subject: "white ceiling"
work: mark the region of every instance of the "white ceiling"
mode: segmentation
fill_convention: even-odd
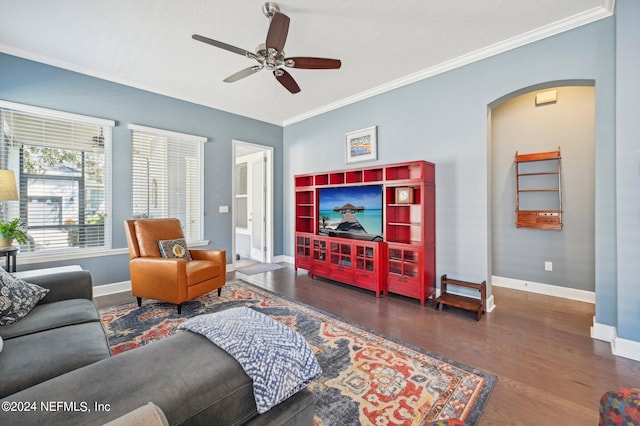
[[[291,21],[285,49],[287,56],[313,56],[342,59],[341,70],[314,70],[288,69],[303,90],[293,96],[265,69],[236,83],[223,83],[224,78],[255,63],[250,59],[192,40],[191,35],[196,33],[251,51],[265,39],[269,22],[261,11],[263,0],[219,0],[0,0],[0,51],[10,54],[276,124],[285,125],[411,82],[612,15],[615,0],[282,0],[277,3]]]

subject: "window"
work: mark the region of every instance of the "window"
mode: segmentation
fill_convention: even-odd
[[[21,200],[3,202],[2,220],[9,220],[19,216],[26,225],[31,241],[21,247],[22,251],[41,252],[45,250],[71,250],[109,248],[111,243],[109,218],[110,206],[110,154],[112,121],[7,102],[0,100],[0,168],[14,171]]]
[[[132,218],[159,218],[174,217],[180,219],[187,240],[203,240],[203,146],[207,138],[135,125],[129,125],[132,132]]]

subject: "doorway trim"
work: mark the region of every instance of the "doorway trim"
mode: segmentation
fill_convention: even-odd
[[[273,260],[273,235],[274,231],[273,214],[274,195],[273,186],[273,154],[274,148],[269,146],[237,140],[232,140],[232,180],[231,184],[232,198],[232,257],[232,270],[235,270],[236,264],[236,198],[235,194],[236,176],[236,158],[252,153],[263,152],[265,160],[265,190],[266,194],[265,201],[264,217],[262,218],[265,222],[265,262],[270,264]]]

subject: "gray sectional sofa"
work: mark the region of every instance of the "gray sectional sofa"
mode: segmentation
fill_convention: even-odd
[[[161,410],[170,425],[309,425],[313,423],[314,401],[312,392],[304,389],[263,414],[257,414],[251,381],[235,359],[201,335],[186,331],[152,344],[111,357],[107,340],[92,298],[91,276],[88,271],[75,271],[30,278],[29,282],[48,288],[49,292],[29,314],[15,323],[0,327],[3,345],[0,355],[0,425],[54,424],[101,425],[128,415],[151,402]]]

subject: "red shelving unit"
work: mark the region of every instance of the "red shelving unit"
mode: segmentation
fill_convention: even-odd
[[[296,242],[295,267],[309,271],[312,277],[318,276],[372,290],[379,296],[391,292],[418,299],[423,306],[427,299],[435,297],[435,165],[424,160],[363,168],[342,170],[295,176],[295,236]],[[318,188],[330,186],[349,186],[383,184],[384,218],[383,241],[364,241],[319,235],[318,206]]]

